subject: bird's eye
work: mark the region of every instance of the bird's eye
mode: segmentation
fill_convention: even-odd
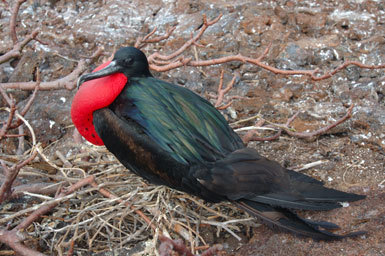
[[[126,66],[130,66],[134,63],[134,59],[132,58],[128,58],[124,59],[124,65]]]

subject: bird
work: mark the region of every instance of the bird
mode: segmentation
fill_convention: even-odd
[[[85,139],[95,145],[103,145],[128,169],[151,183],[165,186],[194,195],[212,203],[228,201],[273,228],[318,240],[335,240],[362,235],[365,231],[360,231],[344,234],[335,233],[339,226],[331,222],[306,219],[298,215],[297,210],[325,211],[341,207],[341,202],[349,202],[364,199],[364,195],[349,193],[325,187],[324,183],[312,177],[283,167],[277,162],[261,156],[256,149],[247,147],[238,134],[234,132],[220,112],[208,101],[189,89],[155,78],[149,70],[149,64],[145,54],[135,47],[121,47],[114,55],[113,59],[97,67],[93,72],[80,76],[77,84],[78,90],[73,99],[71,110],[71,117],[76,128]]]

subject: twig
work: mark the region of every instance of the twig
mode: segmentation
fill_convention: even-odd
[[[277,133],[274,135],[267,137],[258,137],[257,131],[255,130],[251,130],[248,132],[243,136],[242,137],[243,142],[246,144],[251,141],[269,141],[276,140],[281,135],[282,131],[282,129],[279,129]],[[262,126],[266,120],[262,119],[254,126]],[[290,124],[294,119],[293,117],[287,120],[286,125],[290,125]],[[297,116],[299,114],[297,113],[293,116]]]
[[[223,245],[219,244],[216,244],[214,245],[210,248],[209,248],[203,252],[202,252],[201,256],[213,256],[217,255],[217,252],[223,250]]]
[[[60,201],[53,201],[52,203],[44,205],[35,211],[21,222],[21,223],[17,225],[15,229],[24,229],[28,227],[33,222],[44,214],[48,212],[56,206]],[[94,177],[95,176],[91,175],[78,181],[78,182],[67,188],[62,189],[60,193],[56,196],[55,195],[55,199],[60,199],[75,192],[77,190],[87,185],[91,185],[94,181]]]
[[[98,189],[99,192],[106,197],[113,199],[117,199],[119,201],[117,202],[123,203],[127,206],[134,210],[147,224],[148,225],[154,230],[156,230],[156,226],[151,221],[143,212],[135,208],[127,202],[125,202],[114,195],[109,191],[103,188],[100,188],[96,182],[95,181],[91,183],[91,186]]]
[[[293,170],[298,172],[315,167],[316,166],[321,165],[328,162],[328,160],[321,160],[317,161],[305,164],[301,166],[294,166],[288,167],[288,169]]]
[[[36,157],[37,153],[36,149],[27,159],[15,165],[10,168],[7,167],[3,161],[0,161],[1,164],[3,168],[3,170],[5,174],[5,179],[3,183],[1,184],[0,189],[0,204],[6,200],[8,199],[12,192],[11,188],[13,183],[17,176],[21,168],[28,164]]]
[[[13,249],[18,255],[25,256],[45,256],[45,254],[40,253],[28,247],[21,243],[26,239],[27,236],[22,232],[17,231],[13,230],[9,231],[8,230],[0,229],[0,242],[1,242],[7,245]]]
[[[274,136],[260,138],[255,136],[256,134],[255,130],[251,130],[242,137],[242,140],[246,143],[253,141],[268,141],[277,139],[281,135],[282,131],[286,132],[289,135],[297,138],[310,139],[317,136],[321,135],[340,124],[344,122],[352,116],[352,112],[354,105],[351,105],[348,109],[347,113],[341,118],[329,125],[312,132],[296,132],[289,128],[290,123],[298,116],[299,112],[298,112],[290,118],[288,120],[285,125],[280,125],[269,122],[271,124],[279,128],[278,132]]]
[[[178,60],[175,62],[171,62],[168,64],[161,67],[154,65],[150,64],[155,61],[153,60],[159,59],[164,61],[168,61],[175,58],[181,54],[189,47],[195,43],[203,34],[208,27],[218,22],[219,20],[222,16],[222,14],[221,13],[218,17],[212,20],[208,21],[205,15],[203,17],[203,24],[200,30],[197,35],[193,37],[189,40],[177,50],[172,53],[173,54],[167,55],[162,55],[158,53],[155,53],[149,56],[148,59],[150,66],[151,69],[161,72],[162,71],[171,70],[169,69],[163,69],[167,66],[168,67],[173,67],[175,64],[180,66],[185,65],[186,65],[190,62],[191,58],[187,59],[182,59]]]
[[[41,82],[39,86],[39,90],[65,89],[70,90],[74,89],[76,86],[76,81],[80,74],[86,70],[86,61],[84,60],[80,60],[77,66],[71,73],[64,77],[53,81],[47,82]],[[0,83],[0,87],[4,89],[12,89],[27,90],[31,90],[35,88],[35,82],[17,82],[15,83]]]
[[[167,28],[166,34],[161,36],[155,37],[150,39],[151,36],[156,32],[157,28],[156,26],[153,30],[154,31],[152,31],[144,37],[139,37],[136,42],[134,46],[135,47],[139,49],[143,48],[145,46],[150,43],[154,43],[159,42],[163,40],[168,39],[173,32],[176,28],[175,26],[168,29]]]
[[[344,116],[333,123],[329,125],[312,132],[294,132],[290,130],[287,126],[282,128],[285,130],[284,131],[291,136],[299,138],[311,138],[323,134],[329,130],[344,122],[352,116],[352,112],[354,105],[352,104],[348,109],[347,113]]]
[[[18,42],[16,31],[16,21],[20,7],[26,0],[17,0],[11,12],[12,13],[10,21],[10,36],[12,39],[14,44],[17,44]]]
[[[56,156],[63,162],[63,166],[67,168],[73,167],[72,166],[72,165],[64,156],[60,151],[56,150],[55,153]]]
[[[346,61],[333,70],[324,73],[324,75],[317,76],[320,71],[319,69],[309,70],[282,70],[268,65],[261,61],[267,56],[272,44],[271,42],[260,56],[256,58],[247,57],[240,54],[223,57],[209,60],[192,60],[192,58],[187,58],[182,56],[175,60],[175,58],[185,52],[187,48],[193,45],[201,46],[197,42],[208,27],[218,22],[222,15],[221,13],[215,20],[208,21],[204,15],[203,20],[203,24],[199,32],[182,46],[179,49],[168,55],[162,55],[158,53],[151,54],[148,58],[151,69],[160,72],[171,70],[179,67],[186,66],[198,67],[216,65],[235,61],[252,64],[277,74],[292,75],[307,75],[313,80],[321,80],[329,78],[338,72],[350,65],[355,65],[361,68],[374,69],[381,69],[385,68],[385,64],[377,65],[366,65],[357,61]],[[150,36],[155,32],[155,28],[154,30],[146,36]],[[162,38],[162,40],[167,38],[169,36]]]
[[[27,247],[21,243],[26,239],[26,235],[22,232],[37,219],[54,208],[60,201],[60,199],[75,192],[75,191],[84,186],[88,185],[94,181],[94,176],[88,176],[66,189],[62,189],[60,193],[55,197],[55,200],[48,204],[43,205],[26,218],[19,224],[13,229],[9,231],[4,229],[0,229],[0,241],[6,244],[12,248],[17,254],[22,255],[28,256],[30,255],[35,256],[40,255],[38,256],[45,255]]]
[[[26,184],[13,187],[12,192],[12,194],[8,197],[12,199],[17,198],[23,195],[28,192],[29,193],[37,193],[41,195],[54,195],[57,190],[62,183],[34,183],[30,184]]]
[[[311,78],[316,81],[326,79],[331,77],[335,74],[348,66],[353,65],[357,66],[361,68],[370,69],[381,69],[385,68],[385,64],[379,65],[366,65],[357,61],[346,61],[333,70],[328,72],[325,72],[325,74],[321,76],[315,76],[316,72],[316,70],[312,71],[315,73],[311,75]]]
[[[39,90],[39,86],[41,82],[40,72],[38,68],[37,70],[36,75],[36,80],[34,90],[32,94],[21,112],[20,113],[20,114],[23,118],[32,105],[33,102],[36,97],[37,91]],[[15,123],[10,125],[8,129],[14,129],[20,126],[23,122],[21,118],[18,118],[16,122]]]
[[[32,40],[36,39],[37,34],[38,36],[39,31],[40,30],[36,29],[32,31],[32,33],[27,36],[23,41],[19,42],[14,45],[12,50],[9,51],[3,55],[0,56],[0,64],[10,60],[10,59],[17,58],[21,56],[22,49]]]
[[[16,154],[18,155],[22,155],[24,153],[25,149],[25,141],[24,137],[26,134],[24,132],[24,128],[23,126],[19,126],[18,129],[19,134],[18,141],[18,146]]]
[[[27,120],[25,120],[23,116],[13,110],[8,108],[3,108],[10,113],[14,112],[15,115],[27,126],[30,131],[32,139],[32,148],[31,155],[25,160],[13,165],[11,168],[8,168],[4,162],[0,161],[4,171],[5,177],[5,181],[1,184],[0,189],[0,203],[8,199],[12,192],[12,185],[16,178],[21,168],[30,163],[36,156],[38,152],[37,153],[36,146],[36,137],[34,132],[31,126]]]
[[[2,88],[0,86],[0,92],[3,96],[5,100],[6,100],[10,107],[10,109],[7,121],[5,123],[0,130],[0,141],[6,134],[6,133],[11,125],[14,115],[16,111],[15,103],[13,99],[8,98],[8,97]]]
[[[160,237],[158,238],[161,243],[158,248],[158,252],[160,256],[169,256],[174,255],[173,252],[174,251],[179,254],[176,255],[195,256],[190,251],[184,244],[182,240],[178,239],[179,240],[173,240],[163,235],[159,236]],[[202,252],[201,256],[211,256],[216,255],[217,252],[223,250],[223,245],[219,244],[216,244],[209,248],[203,252]]]
[[[173,250],[183,255],[190,256],[194,256],[186,247],[183,243],[183,241],[181,240],[172,240],[168,238],[165,236],[162,235],[158,237],[161,243],[159,247],[159,255],[162,256],[170,256]]]
[[[77,66],[71,73],[66,76],[56,80],[48,82],[41,82],[39,86],[39,90],[65,89],[70,90],[74,89],[76,86],[76,82],[81,73],[83,73],[87,68],[87,64],[90,63],[85,60],[80,60]],[[0,87],[4,89],[11,89],[30,90],[34,89],[36,84],[35,82],[17,82],[15,83],[0,83]],[[93,54],[90,58],[92,61],[98,57],[103,53],[103,48],[98,48]]]
[[[219,109],[224,109],[231,105],[232,102],[230,102],[220,107],[220,105],[222,102],[226,93],[228,93],[233,87],[235,83],[237,77],[235,74],[232,79],[227,85],[225,89],[223,89],[224,70],[222,69],[220,77],[220,81],[218,87],[218,93],[217,100],[215,104],[215,107]]]

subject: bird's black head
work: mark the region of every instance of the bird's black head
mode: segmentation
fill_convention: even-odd
[[[77,83],[78,87],[84,82],[116,73],[123,73],[127,78],[134,77],[143,77],[152,76],[149,70],[149,65],[146,57],[144,53],[140,50],[134,47],[121,47],[115,54],[113,59],[109,65],[102,69],[98,71],[88,74],[80,76]]]
[[[124,73],[127,77],[150,76],[152,75],[149,71],[149,65],[146,57],[144,53],[140,50],[134,47],[122,47],[116,52],[112,61],[116,66],[120,68],[119,72]]]

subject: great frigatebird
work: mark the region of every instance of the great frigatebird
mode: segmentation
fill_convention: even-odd
[[[325,187],[322,182],[300,173],[284,168],[277,163],[262,156],[254,149],[246,147],[240,138],[230,127],[220,112],[207,101],[188,89],[154,78],[150,73],[147,59],[143,52],[133,47],[123,47],[116,52],[112,61],[99,66],[93,73],[83,75],[79,78],[78,85],[82,85],[73,99],[71,114],[73,122],[84,138],[96,145],[105,145],[125,167],[152,183],[164,185],[200,197],[209,202],[217,202],[227,200],[268,224],[298,234],[322,240],[332,240],[362,234],[357,232],[346,235],[338,235],[330,231],[339,228],[335,224],[323,221],[317,222],[299,217],[294,210],[330,210],[341,206],[339,202],[360,200],[366,196],[347,193]]]

